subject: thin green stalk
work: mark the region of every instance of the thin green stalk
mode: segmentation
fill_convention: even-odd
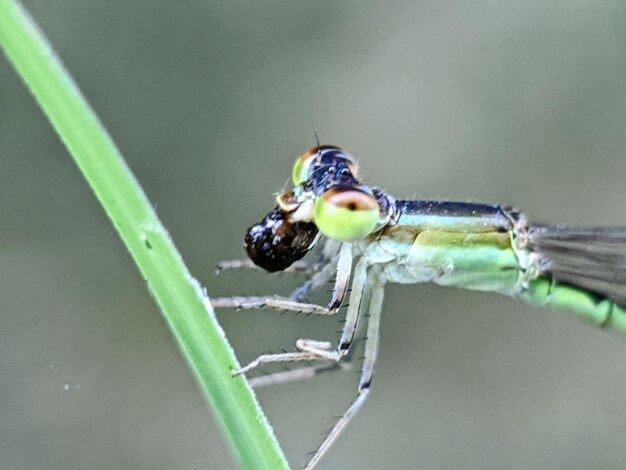
[[[112,140],[53,51],[44,36],[24,9],[14,0],[0,0],[0,45],[48,117],[107,213],[147,282],[202,389],[218,417],[239,462],[245,468],[284,469],[288,466],[269,424],[245,379],[232,377],[230,371],[239,365],[216,319],[207,297],[198,283],[189,273],[167,232],[160,222],[149,201]]]

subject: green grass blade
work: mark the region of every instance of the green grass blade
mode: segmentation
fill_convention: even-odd
[[[245,379],[231,377],[230,369],[238,366],[236,359],[200,286],[188,271],[166,230],[162,225],[142,189],[125,163],[119,151],[38,28],[22,7],[13,0],[0,0],[0,45],[39,103],[97,196],[138,266],[183,352],[200,385],[216,414],[241,465],[245,468],[289,468],[269,425]]]

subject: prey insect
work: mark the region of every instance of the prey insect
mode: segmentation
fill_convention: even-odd
[[[289,296],[233,297],[212,299],[213,307],[246,309],[267,308],[321,315],[335,315],[348,297],[348,308],[339,341],[301,339],[296,342],[295,351],[261,355],[234,374],[243,374],[263,364],[303,361],[319,361],[319,365],[269,375],[255,380],[263,384],[313,376],[340,363],[349,353],[361,318],[367,317],[365,352],[356,398],[331,430],[305,468],[313,468],[366,400],[370,390],[379,344],[379,329],[385,284],[432,282],[441,285],[498,293],[522,299],[532,304],[565,309],[601,327],[626,331],[626,228],[579,228],[530,223],[520,210],[496,205],[446,201],[398,200],[381,190],[364,185],[359,176],[356,161],[338,147],[318,145],[298,157],[293,168],[293,190],[278,194],[276,207],[259,223],[249,228],[245,238],[245,246],[252,263],[268,271],[299,271],[309,274],[308,280]],[[335,275],[330,303],[322,305],[304,302],[307,295],[325,285]],[[321,260],[310,265],[300,261],[318,243],[323,243]],[[252,267],[246,260],[222,263],[223,268]]]

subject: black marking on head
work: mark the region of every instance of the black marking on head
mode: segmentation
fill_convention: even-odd
[[[312,164],[309,173],[308,182],[305,189],[312,192],[317,196],[319,196],[332,187],[353,187],[361,184],[353,172],[355,165],[354,160],[337,148],[329,147],[331,148],[320,147],[318,151],[318,156]]]
[[[293,223],[288,220],[288,213],[277,207],[259,223],[249,227],[246,233],[244,245],[250,259],[258,266],[270,272],[283,271],[308,253],[312,247],[318,232],[317,227],[311,222],[297,222]]]

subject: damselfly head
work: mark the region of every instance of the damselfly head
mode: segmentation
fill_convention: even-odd
[[[338,241],[348,242],[362,239],[369,235],[381,222],[381,208],[372,190],[362,184],[358,178],[358,167],[353,157],[342,151],[339,147],[327,145],[323,146],[318,145],[301,155],[296,161],[293,171],[293,179],[296,186],[294,192],[280,194],[277,199],[279,206],[286,210],[294,210],[290,215],[290,220],[313,221],[323,235]]]
[[[263,218],[261,222],[248,228],[244,245],[250,259],[257,265],[271,272],[284,270],[303,257],[311,250],[320,232],[331,239],[343,242],[350,242],[360,240],[368,236],[388,221],[390,212],[381,202],[389,202],[383,193],[362,185],[357,176],[358,167],[355,160],[336,146],[318,145],[298,157],[293,169],[294,190],[281,192],[276,197],[277,207]]]
[[[280,207],[276,207],[273,211],[266,215],[261,222],[248,228],[245,238],[244,246],[250,259],[258,266],[270,272],[282,271],[288,268],[292,264],[306,255],[314,246],[318,231],[316,225],[310,222],[289,222],[289,213]]]

